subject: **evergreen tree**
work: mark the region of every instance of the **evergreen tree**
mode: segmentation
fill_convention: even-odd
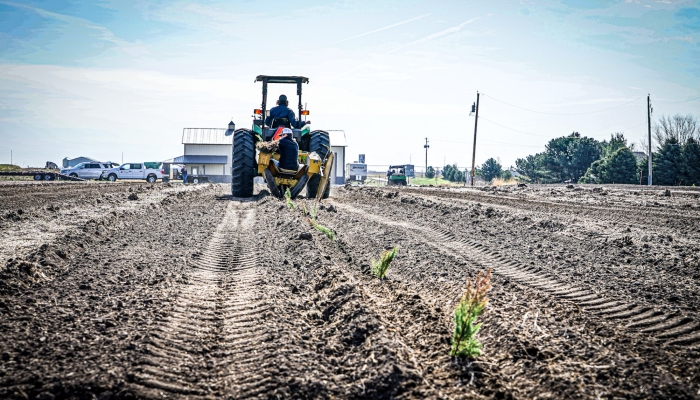
[[[456,168],[453,169],[452,181],[455,182],[463,182],[464,180],[464,173],[460,170]]]
[[[578,181],[578,183],[591,184],[602,183],[602,175],[605,163],[605,159],[599,159],[592,163],[584,175]]]
[[[426,171],[425,176],[425,177],[429,179],[435,178],[435,171],[434,167],[430,166],[429,165]]]
[[[683,156],[683,164],[681,168],[683,179],[683,185],[689,185],[700,186],[700,143],[693,138],[689,138],[684,146],[682,150]]]
[[[489,182],[495,178],[501,176],[502,172],[502,166],[493,158],[489,158],[483,165],[482,163],[481,170],[482,176],[485,181]]]
[[[452,182],[462,182],[464,179],[464,175],[462,171],[460,171],[456,163],[452,165],[451,164],[450,169],[451,171],[449,180]]]
[[[624,137],[623,133],[617,132],[619,133],[611,134],[610,142],[603,141],[602,145],[604,149],[603,153],[606,157],[611,156],[614,152],[623,147],[627,147],[627,141]]]
[[[576,181],[582,176],[583,176],[592,163],[596,161],[601,155],[602,151],[600,143],[596,140],[591,138],[583,137],[578,140],[570,142],[567,149],[569,156],[569,160],[568,165],[564,166],[565,174],[564,178]]]
[[[598,159],[601,155],[602,149],[601,143],[594,139],[581,136],[577,131],[568,136],[552,139],[547,143],[543,162],[545,171],[545,175],[542,180],[546,183],[562,182],[570,179],[576,181],[583,176],[592,163]]]
[[[682,149],[677,139],[672,137],[665,141],[658,153],[654,155],[652,159],[653,165],[653,184],[669,186],[674,185],[681,184],[683,179],[681,168],[683,161]]]
[[[448,165],[445,166],[443,170],[443,178],[447,180],[452,181],[453,176],[454,172],[453,166],[452,166],[448,164]]]
[[[513,177],[512,172],[509,170],[504,170],[501,175],[501,178],[506,181],[508,181],[512,179]]]
[[[603,165],[601,177],[601,183],[609,183],[632,184],[637,183],[637,160],[633,153],[626,147],[621,147],[616,150],[610,157],[606,159]]]

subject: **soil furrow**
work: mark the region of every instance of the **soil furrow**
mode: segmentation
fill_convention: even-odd
[[[311,210],[312,200],[298,199],[294,210],[263,191],[249,200],[232,199],[223,185],[66,185],[58,191],[65,204],[46,185],[0,186],[0,198],[12,199],[0,214],[0,230],[16,223],[24,227],[54,227],[56,235],[37,241],[0,267],[0,398],[17,399],[250,398],[697,398],[700,388],[700,328],[696,246],[697,229],[686,222],[697,217],[694,194],[671,189],[672,197],[615,187],[601,191],[530,188],[458,192],[416,189],[334,188],[332,199],[321,202],[316,222],[337,232],[334,240],[315,229],[302,207]],[[466,279],[487,268],[494,268],[490,298],[478,335],[484,353],[473,360],[449,357],[454,310],[465,288]],[[371,264],[382,252],[398,245],[399,251],[383,281],[371,275]],[[695,216],[681,222],[673,220],[687,215]]]
[[[367,218],[386,225],[400,226],[412,230],[421,230],[423,234],[429,235],[442,245],[461,252],[471,259],[487,258],[486,263],[494,268],[494,272],[515,279],[524,284],[533,286],[539,289],[551,292],[558,297],[576,302],[576,300],[565,295],[559,295],[550,288],[560,283],[556,281],[542,278],[534,274],[528,274],[502,263],[504,257],[493,251],[483,250],[483,246],[472,240],[461,238],[457,239],[453,234],[438,227],[434,228],[430,226],[417,226],[404,222],[398,222],[374,215],[348,205],[335,203],[337,207],[355,213],[362,214]],[[636,306],[629,303],[613,300],[607,300],[602,296],[598,295],[600,303],[591,306],[592,299],[580,304],[588,310],[603,316],[629,310]],[[663,326],[665,327],[650,328],[641,332],[652,333],[677,326],[675,325]],[[580,293],[591,293],[587,290],[570,287]],[[479,256],[472,253],[475,249],[481,253]],[[445,238],[456,240],[452,242],[444,242]],[[683,320],[693,321],[692,318],[685,317]]]
[[[255,218],[255,210],[248,207],[237,207],[232,202],[227,208],[221,222],[200,255],[193,257],[193,265],[189,274],[195,283],[181,287],[177,304],[158,328],[162,333],[159,337],[156,358],[149,356],[149,367],[136,375],[134,391],[148,397],[158,397],[162,394],[150,392],[147,388],[154,388],[172,394],[186,394],[220,396],[225,392],[229,395],[242,396],[238,381],[251,371],[239,369],[235,359],[245,358],[248,353],[256,363],[262,361],[263,349],[261,341],[264,336],[254,326],[260,324],[260,314],[263,308],[259,300],[260,271],[245,266],[255,265],[255,250],[244,238],[250,235]],[[252,322],[247,326],[240,326],[242,320]],[[211,268],[214,263],[221,268]]]

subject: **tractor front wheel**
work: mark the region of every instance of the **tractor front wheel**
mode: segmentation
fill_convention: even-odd
[[[330,141],[328,132],[318,130],[310,132],[309,149],[312,152],[316,152],[324,161],[330,150]],[[307,198],[312,199],[316,197],[321,178],[321,175],[315,175],[310,177],[306,186],[307,188]],[[322,198],[326,199],[329,197],[331,182],[329,181],[327,185]]]
[[[232,172],[231,191],[233,197],[247,198],[253,196],[254,182],[254,178],[256,174],[255,148],[253,131],[246,129],[239,129],[234,132],[232,151]]]

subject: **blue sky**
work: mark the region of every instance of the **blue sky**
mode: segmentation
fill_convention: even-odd
[[[33,166],[82,155],[113,161],[124,161],[161,160],[182,155],[181,135],[182,127],[224,127],[231,117],[241,127],[250,125],[252,110],[260,105],[260,86],[252,82],[258,74],[302,75],[311,78],[303,93],[316,129],[345,129],[349,143],[348,158],[365,153],[369,164],[424,163],[424,137],[430,138],[429,164],[457,163],[461,168],[470,165],[474,119],[468,115],[477,90],[482,92],[476,162],[495,156],[507,167],[518,158],[543,150],[548,139],[575,131],[600,139],[622,130],[632,143],[644,139],[646,130],[646,93],[651,93],[655,116],[678,113],[700,115],[700,100],[673,103],[700,97],[700,1],[591,0],[539,1],[229,1],[221,2],[175,1],[11,2],[0,0],[0,163],[9,162],[11,149],[16,163]],[[271,87],[271,99],[284,92],[294,103],[293,87]]]

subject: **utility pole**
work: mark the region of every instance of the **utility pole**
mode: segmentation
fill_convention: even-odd
[[[13,165],[13,150],[11,150],[11,161],[10,165]]]
[[[477,137],[478,116],[479,108],[479,93],[477,90],[477,98],[475,112],[476,112],[474,132],[473,151],[472,161],[471,178],[471,186],[474,186],[475,166],[476,141]]]
[[[428,143],[428,139],[427,137],[425,138],[426,142],[424,146],[426,152],[425,157],[425,168],[424,177],[426,177],[428,165],[427,159],[428,149],[430,147]]]
[[[649,93],[647,98],[648,108],[648,147],[649,145],[648,152],[648,186],[652,186],[652,151],[651,128],[651,114],[653,110],[651,106]]]
[[[121,154],[121,164],[123,164],[123,151]]]

